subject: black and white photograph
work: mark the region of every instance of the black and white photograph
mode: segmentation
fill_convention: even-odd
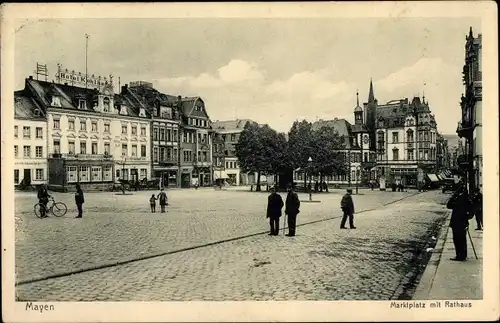
[[[2,291],[7,322],[100,321],[359,321],[495,319],[499,318],[498,119],[497,10],[494,2],[443,2],[272,3],[106,4],[6,4],[2,6]]]

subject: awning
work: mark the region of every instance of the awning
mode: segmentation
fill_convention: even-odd
[[[429,179],[433,182],[439,182],[439,181],[438,177],[434,174],[426,174]]]
[[[214,171],[214,179],[228,179],[229,177],[225,171]]]

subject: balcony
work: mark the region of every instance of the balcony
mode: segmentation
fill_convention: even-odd
[[[161,166],[167,166],[176,165],[178,164],[178,160],[174,158],[169,158],[171,159],[165,159],[158,161],[158,164]]]
[[[456,133],[460,137],[466,137],[471,134],[472,134],[473,128],[472,124],[469,122],[464,122],[463,120],[459,122],[458,121]]]
[[[110,160],[114,157],[113,156],[108,154],[82,154],[62,153],[52,153],[54,154],[49,154],[49,158],[60,158],[70,160]]]
[[[193,164],[198,167],[209,167],[213,164],[211,162],[205,161],[194,161]]]

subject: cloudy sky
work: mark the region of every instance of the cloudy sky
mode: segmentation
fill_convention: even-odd
[[[25,78],[33,74],[37,62],[47,64],[51,80],[56,72],[58,62],[70,70],[85,72],[85,33],[89,34],[88,61],[89,74],[113,75],[116,84],[120,76],[122,85],[135,80],[151,81],[159,91],[175,95],[203,97],[211,120],[247,118],[270,125],[278,131],[287,131],[294,120],[304,118],[312,121],[319,119],[347,118],[352,123],[358,88],[361,103],[367,101],[370,78],[374,81],[375,97],[382,103],[395,99],[425,94],[437,119],[439,131],[443,133],[454,133],[460,117],[459,99],[463,89],[461,75],[464,58],[465,36],[472,25],[475,34],[480,31],[481,22],[478,18],[375,18],[233,19],[66,19],[20,22],[15,35],[15,89],[23,88]]]

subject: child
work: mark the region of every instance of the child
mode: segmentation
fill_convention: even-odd
[[[157,199],[153,193],[150,199],[151,212],[154,213],[155,213],[156,201]]]

